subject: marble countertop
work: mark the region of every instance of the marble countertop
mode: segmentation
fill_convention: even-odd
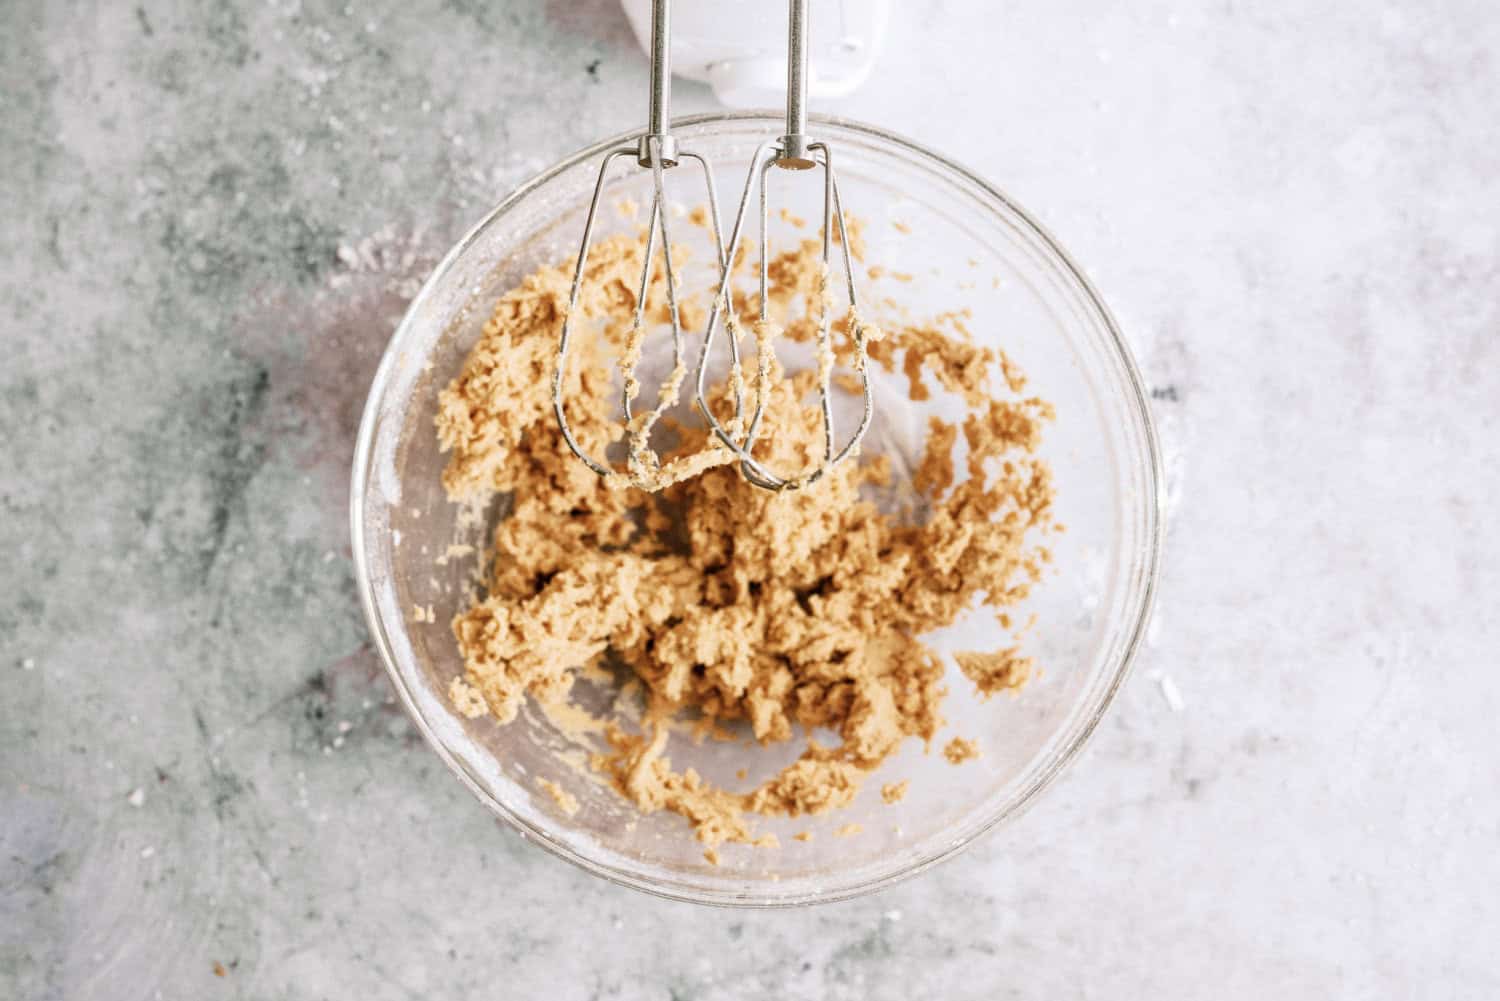
[[[452,781],[394,704],[357,608],[345,519],[347,472],[360,405],[381,349],[423,269],[505,191],[554,158],[639,120],[646,67],[614,0],[52,4],[23,0],[0,11],[0,542],[9,578],[0,595],[0,996],[32,999],[537,997],[587,999],[1492,997],[1499,995],[1500,679],[1500,462],[1500,12],[1487,4],[898,3],[891,47],[867,88],[822,109],[880,123],[971,163],[1037,213],[1089,269],[1129,333],[1153,389],[1168,457],[1172,518],[1157,617],[1133,678],[1082,758],[1025,818],[920,879],[854,902],[792,912],[738,913],[668,903],[605,884],[522,842]],[[677,113],[711,108],[706,89],[680,84]]]

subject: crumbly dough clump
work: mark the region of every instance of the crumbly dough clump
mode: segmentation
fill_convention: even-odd
[[[819,814],[849,805],[868,776],[909,737],[930,743],[942,725],[943,660],[920,639],[981,602],[999,612],[1024,598],[1047,558],[1038,535],[1050,525],[1053,491],[1049,467],[1035,455],[1051,405],[1019,394],[1023,381],[1009,360],[966,339],[961,314],[888,330],[870,345],[874,363],[905,374],[913,400],[930,397],[929,378],[964,400],[970,414],[958,425],[933,418],[914,482],[921,500],[917,517],[897,518],[861,495],[889,483],[890,464],[883,456],[841,463],[810,488],[778,494],[752,487],[705,434],[683,427],[669,461],[692,462],[697,474],[654,494],[608,482],[580,463],[563,444],[550,407],[551,366],[569,290],[571,263],[540,269],[500,299],[460,374],[442,393],[436,431],[450,458],[442,480],[452,500],[470,503],[509,493],[509,513],[495,528],[486,595],[456,617],[452,625],[466,668],[450,692],[459,712],[510,721],[528,696],[544,703],[566,700],[577,669],[605,659],[629,666],[644,684],[650,704],[640,733],[611,725],[592,765],[642,811],[669,810],[688,818],[709,850],[725,842],[760,843],[749,817]],[[595,455],[621,438],[606,360],[629,340],[643,246],[618,236],[592,249],[575,322],[582,344],[564,386],[576,438]],[[798,760],[748,792],[722,790],[668,761],[666,720],[680,711],[694,711],[710,723],[741,721],[761,743],[791,740],[796,726],[838,733],[836,747],[810,741]],[[815,469],[822,449],[814,370],[790,374],[774,369],[755,454],[777,470]],[[812,303],[824,293],[817,242],[809,239],[770,263],[777,334],[804,343],[817,335]],[[998,663],[970,653],[965,669],[984,692],[1023,682],[1022,659],[1008,650]],[[854,359],[847,316],[835,322],[838,361]],[[736,297],[733,307],[748,330],[758,304]],[[992,372],[1001,372],[1014,399],[991,396]],[[647,301],[665,301],[658,268]],[[962,475],[952,453],[964,442]],[[888,802],[905,793],[888,786]]]
[[[957,765],[978,758],[980,754],[977,744],[971,740],[959,737],[953,737],[943,748],[943,755],[950,764]]]
[[[540,777],[537,781],[538,786],[551,797],[562,812],[569,816],[576,814],[579,809],[579,804],[576,798],[557,783]]]
[[[976,652],[960,652],[953,655],[963,674],[972,681],[981,697],[986,699],[997,692],[1004,691],[1016,696],[1031,678],[1036,669],[1034,659],[1022,655],[1018,646],[990,653]]]

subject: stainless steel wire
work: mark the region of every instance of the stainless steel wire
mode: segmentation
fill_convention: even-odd
[[[558,344],[552,380],[552,402],[557,423],[567,447],[595,473],[650,490],[660,484],[660,460],[649,448],[649,435],[658,421],[677,401],[680,386],[686,376],[681,319],[669,221],[670,209],[665,173],[686,159],[695,162],[703,173],[711,228],[720,263],[724,249],[712,166],[703,156],[682,147],[670,131],[670,0],[653,0],[650,87],[648,97],[647,129],[633,145],[614,148],[603,158],[589,204]],[[625,473],[616,472],[605,458],[590,455],[579,441],[566,413],[564,391],[568,360],[600,202],[613,163],[629,156],[651,173],[652,193],[643,266],[635,306],[629,342],[621,359],[623,422],[627,430],[628,454]],[[659,388],[657,403],[649,412],[638,416],[633,410],[640,388],[636,373],[643,345],[647,297],[659,238],[672,346],[673,368]]]
[[[723,239],[712,167],[704,157],[681,147],[670,131],[670,0],[653,0],[650,86],[647,129],[633,145],[612,149],[602,161],[587,212],[559,341],[552,383],[553,410],[564,441],[575,455],[597,474],[646,489],[656,489],[671,481],[649,446],[649,434],[667,410],[676,404],[686,374],[677,277],[673,264],[665,172],[688,159],[703,171],[711,229],[721,271],[695,368],[695,401],[717,444],[729,450],[748,482],[770,490],[797,489],[817,481],[833,466],[856,453],[873,417],[873,400],[866,346],[873,329],[860,318],[847,225],[829,145],[806,134],[808,0],[789,0],[786,129],[783,135],[760,146],[754,156],[727,245]],[[568,359],[600,201],[613,162],[628,157],[652,173],[652,197],[644,261],[629,338],[621,360],[623,421],[627,431],[626,472],[617,472],[605,458],[589,455],[566,417],[564,390]],[[752,453],[763,427],[775,350],[769,315],[768,179],[772,166],[789,171],[823,170],[821,270],[816,301],[818,384],[823,444],[821,459],[810,468],[791,473],[774,472]],[[833,299],[830,287],[835,226],[847,299],[848,332],[854,349],[853,365],[862,382],[862,413],[855,431],[838,447],[831,399]],[[754,406],[747,403],[740,345],[742,333],[734,309],[731,277],[752,193],[759,190],[759,313],[754,329],[757,351]],[[640,416],[634,411],[640,388],[636,373],[642,355],[647,295],[659,238],[672,343],[672,369],[659,388],[656,406]],[[710,406],[708,376],[712,350],[720,327],[726,328],[733,417],[721,422]]]
[[[856,453],[873,417],[873,397],[866,346],[873,329],[860,318],[846,219],[838,189],[833,153],[827,143],[806,135],[807,33],[808,0],[788,0],[788,72],[786,130],[782,136],[759,146],[754,156],[724,252],[719,287],[712,303],[696,369],[695,400],[716,439],[734,454],[747,481],[771,490],[797,489],[817,481],[833,466]],[[768,177],[773,166],[794,172],[822,167],[824,175],[821,270],[816,304],[819,407],[821,416],[823,444],[821,460],[811,468],[792,473],[775,473],[751,453],[761,428],[769,391],[771,339],[769,335]],[[853,363],[862,385],[862,413],[856,429],[843,445],[837,448],[830,385],[834,356],[832,341],[833,302],[829,287],[833,236],[836,225],[848,305],[848,328],[854,351]],[[746,402],[739,350],[740,331],[734,311],[732,274],[752,193],[759,189],[759,294],[756,339],[758,356],[755,401],[746,421]],[[730,357],[730,385],[735,414],[727,423],[718,419],[710,406],[708,376],[711,354],[720,326],[726,328]]]

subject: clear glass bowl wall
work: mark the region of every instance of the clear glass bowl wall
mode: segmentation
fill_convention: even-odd
[[[359,437],[352,492],[353,538],[362,596],[377,646],[411,715],[439,755],[486,806],[550,850],[608,879],[670,897],[723,904],[782,905],[842,898],[879,887],[943,859],[1029,804],[1079,749],[1116,691],[1141,638],[1155,580],[1161,531],[1158,456],[1142,384],[1112,319],[1080,273],[1049,236],[1007,198],[967,171],[903,139],[853,123],[820,119],[816,130],[833,144],[845,208],[866,220],[870,262],[913,275],[910,283],[860,278],[862,295],[878,321],[887,295],[918,317],[967,307],[976,341],[1006,350],[1058,412],[1043,449],[1056,474],[1058,518],[1068,529],[1053,540],[1054,570],[1017,615],[1037,619],[1022,641],[1044,672],[1020,697],[979,701],[951,665],[944,734],[977,739],[983,756],[958,768],[911,740],[881,768],[852,807],[821,819],[763,823],[782,840],[779,850],[724,849],[721,865],[710,865],[682,818],[665,813],[645,817],[562,759],[577,748],[534,711],[507,726],[454,714],[445,692],[462,667],[448,623],[461,608],[479,553],[437,562],[455,541],[481,545],[488,526],[464,526],[442,492],[433,422],[437,393],[458,371],[497,297],[539,266],[572,256],[604,144],[581,153],[524,186],[485,218],[441,263],[410,308],[376,376]],[[777,118],[745,115],[686,120],[677,129],[683,142],[715,163],[726,230],[755,144],[778,132]],[[673,736],[671,760],[736,788],[735,769],[749,766],[752,780],[793,759],[801,744],[767,750]],[[868,452],[887,452],[899,461],[917,455],[928,409],[910,403],[900,375],[881,380]],[[941,650],[992,649],[1007,641],[988,611],[969,616],[932,639]],[[815,175],[800,181],[773,177],[773,202],[815,221],[820,190]],[[623,195],[649,205],[645,172],[623,168],[606,196],[603,229],[633,228],[608,207]],[[582,809],[569,818],[537,784],[538,777],[554,780],[577,797]],[[684,204],[700,202],[701,182],[681,169],[667,175]],[[912,780],[906,800],[888,807],[878,793],[882,781]],[[434,623],[413,621],[417,607],[432,607]],[[862,825],[857,836],[832,836],[846,824]],[[811,842],[791,841],[790,833],[812,828]],[[778,220],[775,240],[797,235]]]

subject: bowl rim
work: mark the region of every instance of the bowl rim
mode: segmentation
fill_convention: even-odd
[[[810,120],[890,143],[942,167],[996,201],[1033,231],[1101,317],[1118,360],[1122,363],[1149,457],[1146,512],[1149,522],[1144,557],[1142,594],[1120,658],[1095,706],[1066,745],[1058,749],[1011,802],[965,836],[951,840],[929,856],[895,872],[819,890],[747,898],[742,892],[657,882],[617,868],[573,849],[509,809],[477,782],[427,722],[401,674],[377,604],[366,551],[364,494],[370,475],[378,413],[409,330],[439,282],[492,222],[558,175],[638,137],[639,129],[612,136],[561,158],[558,162],[523,182],[485,214],[449,250],[424,281],[387,344],[362,411],[351,471],[349,512],[353,561],[360,601],[371,636],[405,710],[430,747],[464,785],[498,818],[554,855],[608,881],[670,900],[739,908],[785,908],[846,900],[893,886],[953,858],[999,826],[1022,816],[1071,764],[1087,744],[1130,673],[1150,622],[1159,582],[1166,519],[1163,458],[1144,380],[1116,319],[1089,278],[1046,227],[997,186],[970,169],[916,141],[876,126],[843,117],[813,114]],[[781,117],[771,109],[696,114],[672,120],[675,128]]]

